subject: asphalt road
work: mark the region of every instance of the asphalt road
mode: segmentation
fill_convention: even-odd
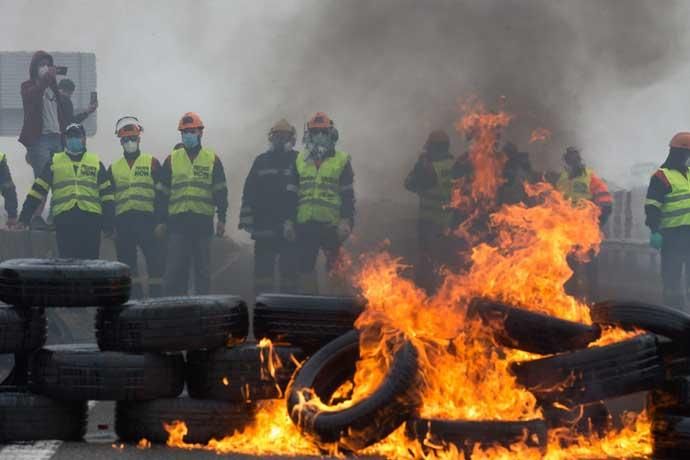
[[[90,402],[90,409],[88,430],[84,442],[71,442],[47,441],[0,446],[0,460],[95,460],[114,459],[123,460],[136,458],[141,459],[190,459],[215,460],[219,458],[238,459],[250,459],[258,457],[246,455],[219,455],[213,452],[203,451],[188,451],[155,445],[147,449],[140,449],[135,445],[118,443],[114,430],[114,402]],[[265,459],[277,459],[283,457],[273,457],[261,456]],[[315,457],[300,457],[304,458],[317,458]]]

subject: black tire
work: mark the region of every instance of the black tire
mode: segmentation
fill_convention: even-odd
[[[652,424],[651,429],[655,454],[658,453],[669,458],[687,458],[690,453],[690,417],[675,414],[671,411],[656,411],[652,419]],[[680,457],[668,457],[669,452],[684,452],[686,456]]]
[[[193,297],[159,298],[140,301],[133,301],[121,307],[99,308],[96,317],[96,337],[100,349],[133,352],[192,350],[223,347],[230,338],[233,342],[246,339],[248,331],[248,313],[246,305],[239,297],[229,296],[197,296]]]
[[[176,397],[181,393],[184,385],[184,360],[181,352],[162,355],[150,353],[140,354],[130,354],[118,352],[101,352],[94,344],[83,345],[58,345],[45,347],[37,352],[32,358],[30,387],[32,391],[58,399],[71,400],[145,400]]]
[[[405,434],[408,439],[417,440],[423,447],[436,446],[445,449],[452,445],[465,454],[465,458],[470,458],[475,447],[488,448],[498,446],[508,447],[517,442],[524,441],[529,447],[537,447],[545,451],[548,442],[547,427],[543,420],[516,421],[473,421],[414,418],[407,421],[405,427]]]
[[[144,438],[154,443],[165,443],[168,438],[168,434],[164,427],[164,423],[171,423],[178,420],[185,422],[189,432],[184,438],[185,442],[206,444],[211,438],[220,439],[242,429],[253,420],[255,411],[253,406],[245,403],[234,404],[228,402],[183,398],[161,399],[143,402],[120,401],[116,403],[115,416],[115,432],[123,442],[137,442]]]
[[[0,308],[0,353],[23,353],[35,350],[41,347],[45,344],[47,337],[47,319],[44,310],[37,308],[32,308],[28,309],[11,307],[2,305]]]
[[[299,347],[308,352],[316,351],[329,342],[353,329],[354,323],[364,308],[364,302],[360,299],[353,297],[335,297],[300,295],[274,294],[262,294],[257,297],[254,312],[254,334],[257,340],[265,337],[271,339],[275,343],[286,343]]]
[[[511,367],[519,383],[527,388],[543,403],[559,402],[569,407],[580,404],[603,400],[641,391],[649,390],[663,383],[666,378],[666,368],[662,349],[655,335],[643,335],[624,341],[601,347],[591,348],[531,361],[514,363]]]
[[[88,410],[86,402],[69,402],[56,400],[10,387],[0,387],[0,443],[23,441],[54,440],[75,441],[82,439],[86,432]]]
[[[59,307],[110,306],[123,304],[129,299],[131,284],[129,267],[121,263],[101,260],[43,259],[14,259],[0,263],[0,300],[6,303],[20,306]]]
[[[594,322],[602,324],[611,324],[623,327],[631,327],[643,329],[683,343],[690,343],[690,315],[672,307],[632,301],[607,301],[594,304],[591,308],[591,315]]]
[[[666,382],[649,392],[647,399],[647,409],[651,412],[661,409],[672,409],[677,413],[684,413],[690,416],[690,377],[685,376],[672,379]]]
[[[420,405],[418,382],[418,357],[416,349],[410,342],[405,342],[396,353],[388,373],[377,390],[368,397],[345,409],[322,412],[308,402],[309,394],[306,390],[311,389],[324,402],[329,401],[335,390],[354,376],[356,363],[359,358],[359,332],[354,330],[332,341],[315,354],[298,370],[288,391],[287,402],[290,417],[303,433],[323,448],[332,447],[335,443],[342,449],[354,451],[362,449],[385,438],[415,413]],[[307,397],[307,401],[299,406],[302,394]]]
[[[271,354],[268,348],[261,348],[252,342],[228,348],[224,347],[213,350],[190,351],[187,355],[187,383],[189,395],[194,398],[239,402],[282,398],[289,382],[297,366],[295,361],[303,360],[303,353],[300,349],[293,347],[274,346],[273,349],[279,360],[280,366],[275,363],[275,378],[271,375],[269,363]]]
[[[597,435],[602,436],[606,433],[613,427],[611,414],[606,405],[602,402],[597,402],[578,406],[571,409],[567,409],[558,404],[548,404],[542,408],[546,424],[549,429],[560,428],[568,428],[570,433],[586,436]],[[562,445],[566,445],[569,440],[567,437],[560,440]]]
[[[511,306],[499,302],[483,299],[476,299],[470,306],[470,315],[477,314],[487,326],[491,327],[495,339],[498,344],[507,347],[544,355],[559,353],[585,348],[600,337],[601,331],[599,327],[569,321]]]

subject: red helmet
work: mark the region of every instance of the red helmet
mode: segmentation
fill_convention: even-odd
[[[669,146],[673,148],[690,149],[690,132],[680,132],[673,136],[670,142]]]
[[[307,123],[307,129],[326,129],[334,127],[334,122],[326,113],[322,112],[317,112]]]
[[[196,128],[203,129],[204,125],[200,117],[197,113],[193,112],[186,112],[180,120],[178,126],[178,130],[183,131],[181,130],[188,129],[194,129]]]

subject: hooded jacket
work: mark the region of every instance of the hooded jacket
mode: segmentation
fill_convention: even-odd
[[[43,128],[43,120],[42,116],[43,104],[43,96],[46,89],[50,87],[57,96],[59,94],[56,80],[40,79],[38,76],[38,62],[46,57],[52,67],[53,61],[52,56],[44,51],[37,51],[33,56],[30,64],[29,73],[29,80],[23,82],[21,86],[21,91],[24,113],[24,120],[19,140],[27,148],[35,143],[41,135]],[[61,98],[58,98],[58,119],[60,127],[60,132],[64,130],[67,121],[64,115],[64,108],[61,102]]]

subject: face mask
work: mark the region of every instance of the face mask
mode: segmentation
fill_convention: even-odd
[[[137,141],[133,141],[129,140],[131,141],[127,141],[122,144],[125,152],[131,154],[137,152],[139,148],[139,144]]]
[[[66,145],[67,153],[71,155],[76,155],[81,154],[84,150],[84,145],[80,138],[72,137],[68,137],[66,141]]]
[[[198,146],[199,144],[199,136],[195,134],[189,133],[182,133],[182,141],[184,145],[187,149],[192,149]]]
[[[45,76],[49,69],[49,67],[48,65],[44,65],[38,68],[38,76],[42,78],[44,76]]]
[[[317,147],[322,147],[329,148],[331,145],[331,136],[327,134],[323,133],[318,133],[313,136],[312,135],[312,140],[313,144]]]

